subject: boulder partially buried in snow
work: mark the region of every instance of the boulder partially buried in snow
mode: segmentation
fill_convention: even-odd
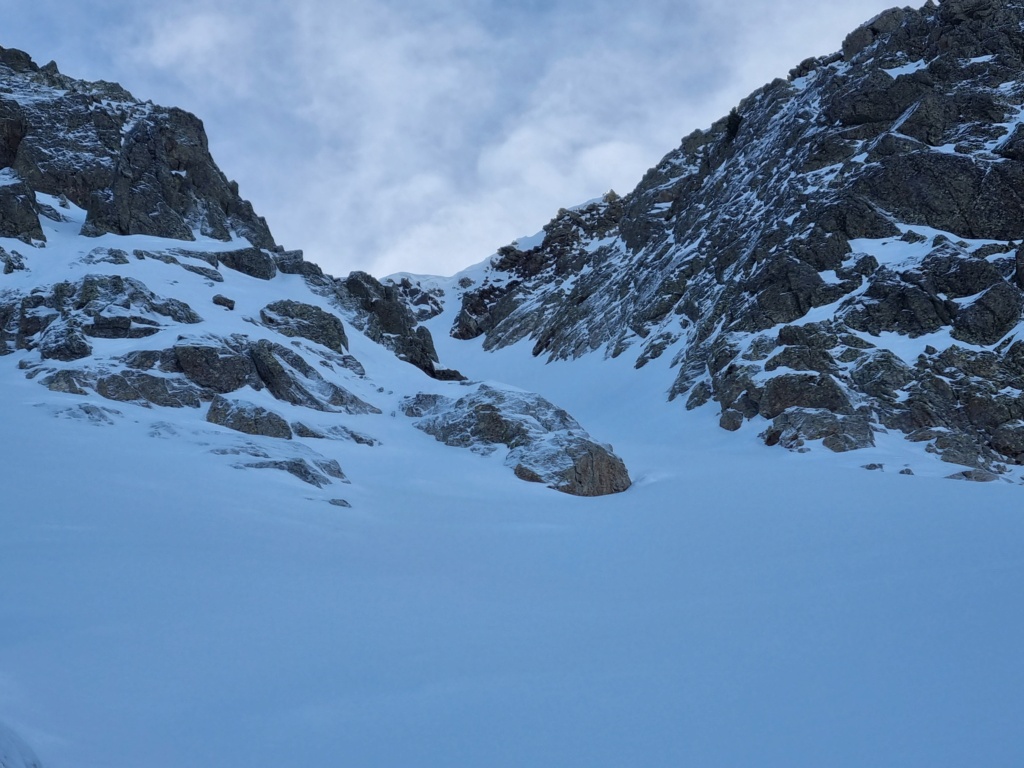
[[[595,442],[573,417],[537,394],[500,389],[482,384],[458,400],[435,394],[422,394],[403,400],[402,408],[405,415],[419,419],[415,426],[448,445],[468,448],[488,455],[502,445],[510,449],[504,461],[520,479],[544,483],[557,490],[577,496],[598,496],[625,491],[631,484],[625,464],[607,446]]]

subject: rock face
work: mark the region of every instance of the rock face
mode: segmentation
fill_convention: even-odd
[[[433,378],[444,380],[464,380],[463,376],[457,371],[441,367],[430,332],[425,327],[418,325],[417,315],[406,305],[400,292],[393,286],[383,284],[368,274],[361,272],[353,272],[346,279],[337,281],[332,287],[336,298],[343,307],[355,313],[353,320],[359,329],[373,340],[391,349],[400,358],[419,368]]]
[[[256,405],[240,400],[231,400],[216,395],[211,404],[206,417],[207,421],[247,434],[286,439],[292,439],[292,432],[286,420],[278,414]]]
[[[250,204],[239,197],[237,186],[220,172],[209,153],[206,134],[199,119],[179,109],[168,109],[140,102],[115,83],[86,83],[62,75],[53,67],[38,68],[24,52],[5,49],[0,66],[18,77],[7,79],[14,87],[0,95],[0,171],[5,171],[4,179],[18,179],[33,191],[62,196],[88,212],[83,234],[143,234],[187,240],[194,240],[193,229],[215,239],[229,240],[233,233],[250,241],[256,248],[272,248],[275,244],[265,221],[254,213]],[[20,194],[22,218],[2,217],[6,226],[21,230],[15,237],[41,237],[36,217],[35,230],[28,227],[34,205],[31,195]],[[0,185],[0,213],[14,210],[9,189]]]
[[[626,491],[631,484],[625,465],[607,446],[596,443],[568,413],[536,394],[503,390],[480,384],[474,391],[456,400],[439,395],[418,395],[403,401],[403,413],[417,419],[416,426],[447,445],[467,448],[483,454],[493,453],[499,445],[509,449],[504,461],[520,479],[544,483],[557,490],[577,496],[597,496]]]
[[[744,99],[731,116],[686,137],[623,198],[611,192],[603,200],[558,213],[538,238],[501,248],[482,270],[451,289],[461,306],[450,331],[456,339],[482,338],[488,351],[529,339],[535,355],[564,360],[595,352],[611,357],[630,354],[638,368],[668,353],[675,372],[670,394],[695,408],[718,402],[723,428],[737,430],[750,419],[768,419],[772,427],[756,426],[770,443],[800,448],[817,439],[836,451],[871,444],[877,430],[900,429],[945,458],[983,467],[1020,459],[998,431],[1015,422],[1021,383],[1009,351],[1021,340],[1024,276],[1024,131],[1018,118],[1024,106],[1024,7],[1002,0],[947,0],[918,9],[891,9],[850,34],[839,53],[807,61]],[[957,449],[924,428],[955,433]],[[891,339],[901,338],[899,355],[888,351]],[[416,285],[403,293],[412,307]],[[988,373],[971,376],[983,359]],[[939,370],[937,356],[954,365]]]

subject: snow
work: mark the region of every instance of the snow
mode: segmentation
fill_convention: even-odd
[[[922,60],[918,60],[899,67],[890,68],[881,69],[894,79],[902,75],[908,75],[927,68],[928,63]]]
[[[420,391],[456,395],[461,385],[431,380],[346,324],[353,353],[368,373],[345,382],[382,415],[313,414],[317,420],[370,434],[381,444],[252,438],[205,423],[202,410],[148,408],[51,392],[16,369],[26,352],[0,357],[4,534],[0,542],[0,718],[18,737],[0,736],[0,755],[20,736],[48,768],[168,768],[196,764],[266,768],[295,765],[464,766],[1014,765],[1019,758],[1024,707],[1024,619],[1018,600],[1024,576],[1019,486],[943,481],[956,470],[896,435],[879,434],[877,447],[841,455],[818,449],[802,455],[762,446],[756,421],[734,434],[719,429],[713,407],[690,411],[666,398],[673,348],[638,371],[626,357],[545,363],[530,356],[530,341],[491,353],[446,335],[458,305],[457,277],[432,281],[446,292],[447,311],[429,322],[442,362],[473,377],[535,392],[568,410],[597,441],[611,443],[630,469],[635,485],[624,494],[584,500],[516,479],[501,460],[440,444],[396,411],[401,397]],[[332,309],[292,274],[264,282],[226,269],[220,285],[168,263],[131,257],[130,272],[157,293],[187,300],[206,320],[196,333],[281,338],[250,322],[269,301],[292,298]],[[0,240],[25,255],[29,271],[0,276],[0,291],[126,269],[77,261],[94,248],[226,250],[240,243],[172,242],[143,237],[77,239],[83,212],[64,209],[70,222],[46,222],[47,248]],[[319,491],[282,472],[234,469],[239,457],[210,451],[253,446],[273,453],[283,441],[337,459],[352,482]],[[170,346],[182,329],[174,326],[147,340],[95,340],[100,356]],[[915,255],[910,244],[893,240],[853,245],[893,264]],[[312,415],[254,391],[238,395],[297,419]],[[210,304],[214,292],[237,300],[234,313]],[[111,409],[95,421],[79,406],[86,402]],[[461,274],[484,280],[485,264]],[[325,503],[344,496],[351,509]]]

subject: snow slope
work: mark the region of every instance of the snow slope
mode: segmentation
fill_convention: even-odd
[[[333,417],[381,440],[372,448],[345,441],[316,447],[338,461],[353,483],[318,491],[283,472],[240,470],[210,449],[239,439],[190,409],[152,409],[49,391],[16,369],[24,351],[0,359],[4,533],[0,544],[0,720],[32,747],[46,768],[338,765],[367,766],[770,766],[1011,766],[1020,760],[1024,714],[1024,623],[1017,599],[1024,581],[1019,489],[1007,482],[965,483],[940,479],[950,469],[900,438],[847,454],[786,452],[716,428],[708,408],[689,412],[664,398],[669,354],[638,371],[622,359],[540,363],[522,344],[492,353],[435,332],[441,360],[477,379],[502,381],[549,396],[625,459],[635,484],[628,492],[595,499],[574,498],[516,479],[499,460],[440,444],[392,412],[403,394],[460,386],[431,380],[348,326],[352,352],[366,367],[365,393],[383,414]],[[235,314],[210,315],[219,333],[284,292],[312,301],[297,276],[260,281],[227,270],[218,290],[240,301]],[[176,292],[204,308],[213,287],[177,268],[147,259],[147,285],[174,280]],[[73,269],[60,260],[77,241],[54,230],[47,248],[26,254],[33,279]],[[82,418],[81,401],[116,408],[106,421]],[[341,492],[351,509],[324,503]]]

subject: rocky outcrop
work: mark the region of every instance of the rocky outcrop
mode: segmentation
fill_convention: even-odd
[[[347,278],[335,281],[332,293],[341,306],[352,313],[353,323],[361,331],[374,341],[390,349],[401,359],[407,361],[435,379],[459,381],[465,379],[458,371],[441,367],[429,329],[419,325],[415,314],[406,306],[399,291],[393,286],[383,284],[368,274],[361,272],[352,272]]]
[[[138,339],[152,335],[170,324],[195,324],[201,322],[201,317],[182,301],[157,295],[136,279],[114,275],[89,275],[79,281],[59,283],[44,290],[34,292],[0,308],[0,315],[8,317],[5,334],[13,337],[16,349],[39,350],[44,359],[70,361],[88,357],[92,352],[92,344],[88,339]]]
[[[246,434],[285,439],[292,439],[292,432],[287,421],[277,413],[243,400],[231,399],[218,395],[212,401],[206,416],[206,421]]]
[[[403,401],[403,413],[417,419],[416,426],[446,444],[489,454],[502,445],[509,450],[504,461],[520,479],[543,483],[565,493],[581,496],[598,496],[625,491],[631,484],[625,465],[607,446],[596,443],[569,414],[536,394],[498,389],[487,385],[479,385],[470,393],[456,400],[440,395],[418,395]]]
[[[345,353],[348,348],[348,339],[342,322],[338,317],[315,306],[290,300],[283,300],[272,303],[260,311],[260,317],[263,324],[286,336],[304,338],[324,346],[338,353]]]
[[[0,66],[9,89],[0,95],[0,169],[11,168],[32,190],[66,198],[89,213],[82,234],[144,234],[193,241],[193,231],[227,242],[235,233],[259,249],[275,246],[266,222],[255,214],[250,204],[239,197],[237,186],[220,172],[209,153],[206,134],[199,119],[183,110],[139,102],[117,84],[84,82],[61,75],[54,66],[38,68],[25,53],[8,49]],[[0,189],[0,208],[6,194]]]

